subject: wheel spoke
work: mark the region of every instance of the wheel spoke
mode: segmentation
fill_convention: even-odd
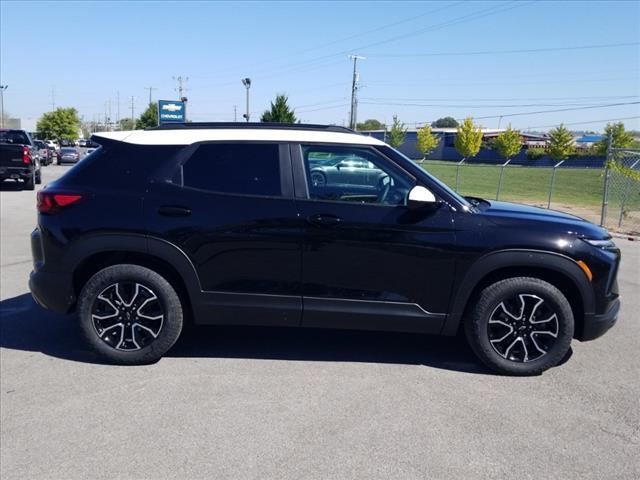
[[[528,293],[519,293],[503,300],[495,307],[488,320],[487,331],[490,343],[495,352],[504,358],[515,362],[524,363],[535,360],[548,353],[559,333],[559,323],[558,316],[544,299],[536,295]]]
[[[147,286],[132,282],[118,282],[108,286],[97,296],[93,306],[91,316],[94,328],[99,338],[116,350],[132,351],[144,348],[156,339],[159,335],[163,326],[164,318],[164,311],[158,296]],[[110,323],[105,326],[104,322]]]

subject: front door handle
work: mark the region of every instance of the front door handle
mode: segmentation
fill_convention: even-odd
[[[158,212],[161,216],[174,217],[191,216],[191,209],[183,206],[178,206],[167,205],[159,207]]]
[[[325,226],[335,226],[341,224],[343,220],[339,217],[335,215],[327,214],[315,214],[308,217],[308,221],[313,224]]]

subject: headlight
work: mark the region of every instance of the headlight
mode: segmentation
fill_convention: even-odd
[[[597,240],[595,239],[582,238],[582,240],[586,242],[595,247],[605,249],[612,249],[616,248],[616,246],[612,239]]]

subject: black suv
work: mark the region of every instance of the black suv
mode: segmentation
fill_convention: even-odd
[[[85,338],[103,357],[115,363],[132,364],[155,362],[174,345],[187,319],[199,324],[265,325],[379,330],[454,335],[462,329],[477,356],[495,371],[518,375],[537,374],[557,364],[568,354],[571,339],[590,340],[602,335],[615,323],[620,305],[616,277],[621,254],[605,230],[572,215],[521,205],[461,197],[397,151],[378,140],[335,126],[264,124],[189,124],[160,127],[143,131],[99,133],[92,138],[102,146],[38,194],[39,221],[31,239],[34,263],[29,286],[37,303],[58,313],[77,311]],[[331,175],[311,177],[310,173],[318,164],[331,165]]]

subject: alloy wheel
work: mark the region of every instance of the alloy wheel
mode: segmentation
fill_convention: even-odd
[[[99,338],[112,348],[123,351],[134,351],[142,349],[152,343],[159,335],[163,326],[165,314],[162,303],[152,289],[140,283],[134,282],[117,282],[108,286],[100,292],[94,301],[91,312],[92,323],[95,331]]]
[[[523,363],[534,361],[546,355],[556,342],[559,334],[559,322],[558,317],[552,306],[538,295],[522,293],[504,300],[495,308],[489,318],[487,327],[489,340],[494,351],[504,358],[514,362]]]

